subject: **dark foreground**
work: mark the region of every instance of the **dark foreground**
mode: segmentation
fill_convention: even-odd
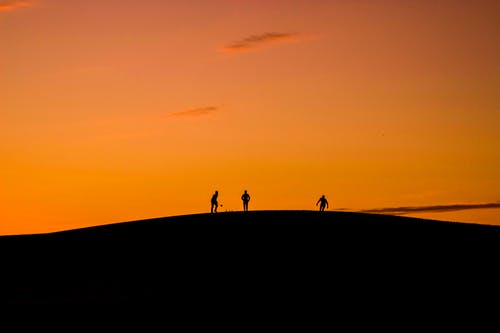
[[[157,301],[177,303],[204,300],[225,300],[229,302],[255,299],[284,302],[313,297],[329,301],[376,295],[384,298],[391,293],[402,297],[423,295],[431,288],[441,294],[457,294],[485,292],[493,296],[499,276],[496,267],[500,252],[500,227],[483,225],[434,221],[391,216],[336,212],[284,211],[257,211],[191,215],[127,222],[47,234],[0,237],[1,265],[0,301],[5,304],[89,303],[120,303]]]

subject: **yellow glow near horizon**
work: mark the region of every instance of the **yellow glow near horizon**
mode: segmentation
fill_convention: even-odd
[[[243,1],[218,0],[202,2],[180,1],[90,1],[36,0],[32,1],[0,1],[0,159],[2,174],[0,197],[0,234],[39,233],[154,217],[209,212],[212,191],[219,189],[223,210],[242,210],[240,195],[246,188],[252,196],[249,209],[312,209],[321,194],[326,194],[333,210],[343,208],[355,211],[380,207],[421,206],[461,203],[487,203],[500,201],[500,65],[500,24],[497,17],[500,7],[497,1],[423,1],[408,3],[393,1],[342,1],[299,0]],[[500,209],[485,213],[466,211],[426,216],[500,225]]]

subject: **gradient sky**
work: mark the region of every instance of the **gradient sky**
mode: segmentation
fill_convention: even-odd
[[[242,209],[240,195],[246,188],[252,197],[249,209],[315,209],[316,200],[325,193],[331,208],[356,211],[397,207],[421,207],[408,215],[500,225],[500,85],[500,1],[425,0],[168,0],[38,0],[28,1],[0,0],[0,235],[48,232],[147,218],[209,212],[211,194],[218,189],[222,211]],[[443,210],[431,208],[449,205],[459,209]],[[467,209],[479,204],[489,209]]]

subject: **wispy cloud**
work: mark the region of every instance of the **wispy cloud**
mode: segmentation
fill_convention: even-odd
[[[6,11],[11,10],[15,8],[24,7],[29,7],[33,5],[33,2],[31,1],[0,1],[0,11]]]
[[[500,202],[493,202],[495,203],[472,204],[460,204],[444,205],[422,206],[391,207],[365,210],[360,211],[366,213],[385,213],[390,214],[401,215],[413,213],[434,212],[445,212],[454,211],[475,209],[496,208],[500,208]]]
[[[253,50],[269,44],[288,41],[294,41],[303,38],[303,34],[293,33],[283,33],[270,32],[256,35],[252,35],[227,45],[223,47],[223,51],[233,52],[237,52]]]
[[[219,107],[215,106],[203,106],[205,107],[201,107],[184,110],[179,111],[175,112],[169,114],[170,117],[195,117],[207,115],[219,109]]]

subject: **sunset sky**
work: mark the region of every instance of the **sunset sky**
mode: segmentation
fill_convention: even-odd
[[[219,190],[220,211],[243,210],[240,197],[246,188],[251,196],[250,210],[287,209],[316,210],[315,202],[325,193],[332,210],[371,211],[500,225],[500,2],[495,0],[263,0],[0,0],[0,231],[1,235],[49,232],[139,219],[209,212],[212,192]]]

